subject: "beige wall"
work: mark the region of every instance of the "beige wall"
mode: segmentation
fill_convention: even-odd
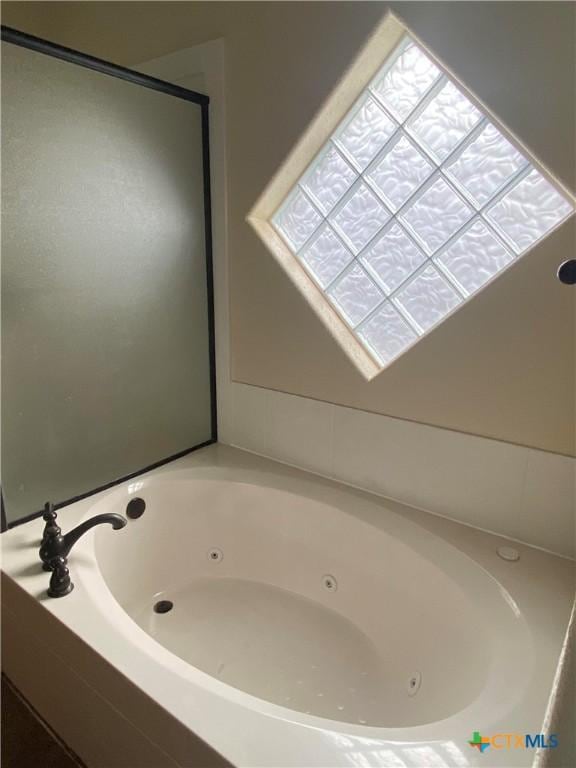
[[[574,255],[575,223],[566,224],[384,373],[369,383],[357,372],[245,221],[244,217],[385,12],[385,3],[10,3],[3,4],[3,22],[62,43],[128,65],[223,35],[226,40],[227,72],[227,146],[230,232],[232,376],[235,380],[403,418],[567,454],[574,453],[575,402],[574,291],[561,285],[554,276],[559,261]],[[399,3],[390,4],[424,41],[535,154],[537,158],[573,190],[575,183],[574,110],[574,5],[569,3],[506,2],[492,3]]]

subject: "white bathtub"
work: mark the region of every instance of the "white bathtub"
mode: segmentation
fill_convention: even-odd
[[[103,525],[79,540],[69,561],[75,589],[68,598],[35,602],[59,620],[51,652],[74,671],[174,765],[212,764],[222,757],[237,766],[530,766],[534,750],[491,748],[489,758],[468,744],[474,733],[539,733],[570,612],[573,563],[519,544],[520,561],[503,561],[495,551],[511,542],[222,446],[212,446],[151,473],[62,510],[58,519],[65,531],[87,517],[106,511],[124,513],[131,497],[145,500],[145,513],[118,533]],[[34,559],[41,520],[19,527],[2,536],[5,574],[11,577],[9,615],[18,616],[18,588],[40,599],[48,581]],[[137,694],[170,715],[170,729],[155,728],[150,710],[133,702]],[[82,650],[66,656],[73,635],[83,641]],[[26,678],[25,663],[15,661],[12,676]],[[171,601],[173,608],[164,614],[153,611],[159,601]],[[208,746],[202,757],[192,757],[200,742]],[[129,683],[131,699],[117,689]],[[33,622],[30,601],[26,621]]]

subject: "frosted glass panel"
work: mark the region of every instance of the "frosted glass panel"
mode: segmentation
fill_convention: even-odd
[[[3,357],[2,406],[3,489],[9,523],[41,510],[47,499],[59,504],[212,438],[211,419],[209,318],[205,244],[201,106],[5,42],[2,46],[3,219],[2,238],[2,349]]]
[[[327,287],[349,263],[354,257],[328,225],[324,225],[317,236],[313,240],[301,253],[302,260],[307,268],[322,287]]]
[[[377,287],[362,269],[356,264],[329,290],[329,297],[351,325],[355,326],[365,318],[367,314],[375,308],[382,300],[383,296]]]
[[[533,170],[488,210],[487,217],[508,240],[513,246],[517,253],[521,253],[542,237],[561,221],[573,212],[573,208],[538,171]]]
[[[355,109],[350,117],[346,119],[343,126],[336,132],[335,140],[360,171],[365,168],[395,131],[395,124],[384,112],[370,96],[362,100],[359,106]]]
[[[434,167],[425,157],[405,136],[401,136],[369,170],[367,174],[368,179],[376,190],[380,194],[391,210],[396,211],[406,202],[411,195],[433,172]]]
[[[396,300],[398,304],[417,325],[424,332],[436,324],[458,304],[461,300],[457,293],[437,271],[434,267],[429,266],[397,294]]]
[[[438,256],[438,261],[467,295],[472,294],[496,274],[506,267],[513,259],[513,255],[488,228],[483,222],[477,221],[446,250]]]
[[[408,125],[410,130],[421,144],[439,161],[444,160],[461,140],[468,134],[481,118],[481,114],[461,92],[454,84],[448,81],[426,106],[421,113],[409,121]]]
[[[377,198],[366,185],[361,184],[353,190],[351,194],[329,219],[350,246],[354,253],[358,253],[373,237],[388,219],[389,215]]]
[[[439,178],[421,194],[414,201],[401,215],[401,219],[410,229],[418,239],[429,254],[433,253],[441,246],[473,215],[473,211],[443,178]]]
[[[392,225],[388,227],[370,248],[361,257],[363,263],[367,270],[388,295],[393,291],[427,259],[424,254],[415,244],[397,222]]]
[[[296,251],[307,241],[322,221],[322,217],[301,190],[297,189],[291,198],[274,218],[274,225]]]
[[[303,182],[303,186],[324,214],[328,214],[353,183],[357,177],[356,173],[333,145],[329,145],[305,176]]]
[[[381,362],[388,363],[400,354],[417,339],[417,335],[389,302],[385,302],[382,307],[368,320],[364,323],[359,331],[360,338],[374,351]]]
[[[509,142],[503,136],[494,125],[488,124],[472,142],[454,159],[447,164],[447,173],[469,193],[478,208],[490,200],[527,162],[520,152]]]
[[[390,67],[385,67],[383,71],[375,78],[372,89],[397,119],[402,121],[408,116],[440,74],[439,68],[415,45],[409,45],[398,57]]]
[[[529,161],[415,42],[406,37],[390,56],[290,192],[271,221],[281,230],[294,255],[349,325],[358,342],[383,367],[507,267],[512,261],[573,212],[572,204],[536,171]]]

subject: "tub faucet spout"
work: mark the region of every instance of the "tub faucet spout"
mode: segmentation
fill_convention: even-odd
[[[73,586],[69,579],[66,561],[71,549],[81,536],[89,530],[97,525],[106,523],[111,524],[114,530],[122,529],[127,523],[126,517],[115,513],[105,513],[93,517],[85,521],[63,536],[60,528],[54,524],[53,534],[45,537],[40,548],[39,554],[45,570],[53,571],[53,576],[49,593],[52,597],[63,596],[71,591]],[[65,586],[60,586],[60,594],[54,594],[53,583],[66,582]],[[67,591],[63,591],[66,587]]]
[[[89,530],[99,524],[110,523],[115,531],[122,528],[128,523],[125,517],[115,513],[105,513],[93,517],[85,521],[66,534],[62,535],[59,528],[56,535],[48,538],[43,544],[40,549],[40,558],[45,565],[50,565],[50,561],[58,557],[62,557],[67,558],[71,549],[80,537]]]

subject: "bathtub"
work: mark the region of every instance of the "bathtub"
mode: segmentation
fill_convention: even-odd
[[[535,749],[491,748],[489,758],[469,743],[475,734],[540,733],[570,611],[574,571],[571,561],[233,449],[217,444],[59,511],[59,522],[64,531],[102,511],[125,514],[128,502],[137,498],[145,511],[119,532],[100,525],[77,543],[69,562],[75,590],[59,601],[45,597],[47,579],[35,557],[43,521],[18,526],[2,536],[5,616],[5,670],[31,702],[91,767],[156,768],[166,765],[307,766],[531,766]],[[502,559],[498,549],[515,546],[521,557],[516,561]],[[48,694],[50,668],[62,696]]]

